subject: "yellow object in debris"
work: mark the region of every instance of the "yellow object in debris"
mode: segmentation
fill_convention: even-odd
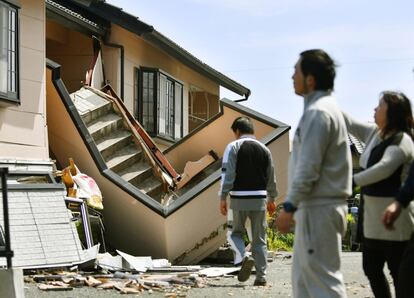
[[[72,176],[69,169],[67,168],[65,168],[62,173],[62,180],[65,185],[67,189],[72,188],[73,188],[74,184],[74,180],[73,182]]]
[[[68,188],[67,189],[67,196],[70,197],[76,198],[77,196],[77,189],[72,187]]]
[[[73,159],[69,157],[69,166],[63,169],[62,174],[62,179],[67,189],[67,196],[86,199],[87,205],[97,210],[103,210],[103,200],[101,192],[97,184],[94,179],[83,173],[79,170],[75,164]]]
[[[88,206],[93,208],[97,210],[103,210],[104,206],[103,208],[102,196],[95,195],[91,195],[88,199],[87,197],[87,204]]]
[[[72,176],[75,176],[77,173],[77,169],[74,162],[73,158],[69,158],[69,169]]]

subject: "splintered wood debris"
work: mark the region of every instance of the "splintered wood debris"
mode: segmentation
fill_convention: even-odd
[[[144,292],[152,293],[157,292],[165,293],[165,297],[186,297],[188,290],[192,288],[200,288],[208,286],[208,279],[212,277],[221,276],[237,271],[239,268],[218,267],[184,266],[170,266],[153,268],[144,272],[140,272],[135,269],[130,270],[114,271],[98,268],[91,272],[79,271],[74,272],[58,270],[52,271],[32,271],[33,275],[25,275],[25,282],[30,283],[37,283],[37,287],[43,291],[67,291],[79,287],[93,287],[98,289],[118,291],[121,294],[138,294]],[[161,264],[166,264],[162,260]],[[186,271],[181,270],[186,268]]]
[[[73,267],[67,271],[60,269],[51,269],[43,271],[31,271],[32,275],[28,275],[26,271],[25,282],[31,282],[36,283],[39,289],[45,291],[67,291],[79,287],[92,287],[105,290],[114,290],[124,294],[138,294],[145,291],[152,293],[155,291],[165,293],[166,297],[185,297],[188,290],[192,288],[197,288],[206,287],[208,278],[220,276],[227,276],[231,273],[237,272],[240,268],[234,267],[202,267],[198,265],[190,266],[173,266],[167,259],[153,259],[150,257],[138,257],[130,255],[117,250],[117,255],[114,256],[108,253],[100,254],[96,254],[94,264],[91,268],[88,261],[86,266]]]

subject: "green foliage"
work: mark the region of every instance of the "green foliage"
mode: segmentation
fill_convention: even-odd
[[[355,195],[360,194],[361,194],[361,187],[359,186],[355,186],[353,189],[353,197],[355,197]]]
[[[349,231],[349,229],[351,225],[351,224],[355,224],[355,220],[352,214],[350,213],[348,213],[346,217],[347,225],[348,229]]]
[[[104,240],[103,241],[102,236],[100,233],[100,228],[97,221],[96,220],[95,221],[93,216],[91,216],[90,219],[91,230],[92,236],[92,240],[94,244],[101,243],[101,249],[103,249],[103,245],[102,244]],[[86,238],[83,225],[82,220],[79,213],[77,212],[73,212],[74,215],[76,219],[74,222],[79,236],[79,238],[83,247],[86,248],[87,246]]]
[[[347,229],[345,235],[342,240],[342,247],[343,251],[351,251],[352,244],[351,241],[351,230],[353,225],[356,224],[355,220],[352,214],[348,213],[346,217],[347,225]]]
[[[274,229],[269,227],[268,229],[267,227],[267,246],[269,250],[278,251],[292,251],[293,247],[294,237],[294,233],[282,234],[278,231],[274,230]]]
[[[273,228],[274,226],[275,215],[271,217],[268,217],[267,222],[268,220],[268,228],[266,229],[267,239],[267,246],[268,250],[277,251],[292,251],[293,247],[294,235],[293,233],[283,234]],[[243,239],[246,246],[250,243],[247,233],[243,234]]]
[[[268,227],[266,231],[267,235],[267,249],[275,251],[293,251],[294,233],[283,234],[276,230],[275,225],[275,220],[282,208],[280,204],[272,216],[268,216],[267,220],[268,222]]]

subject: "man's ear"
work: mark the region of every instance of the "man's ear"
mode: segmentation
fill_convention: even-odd
[[[307,75],[305,78],[305,83],[308,91],[312,91],[315,90],[316,83],[315,79],[313,75]]]
[[[239,128],[238,130],[237,128],[234,132],[234,134],[237,140],[240,136],[241,136]]]

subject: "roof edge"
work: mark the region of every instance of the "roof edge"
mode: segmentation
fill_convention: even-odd
[[[120,26],[127,30],[136,34],[154,46],[160,49],[189,67],[196,70],[221,86],[242,96],[246,99],[250,96],[251,90],[203,62],[192,54],[164,35],[156,30],[153,26],[142,21],[137,17],[124,11],[122,8],[115,6],[104,1],[85,1],[90,5],[80,4],[84,1],[74,0],[56,0],[54,1],[70,2],[78,7]]]
[[[170,39],[155,29],[151,31],[142,35],[143,38],[166,52],[178,60],[190,67],[197,70],[212,80],[218,83],[222,86],[242,96],[245,96],[246,100],[250,96],[251,90],[210,66],[199,59],[186,50]]]
[[[268,116],[262,113],[256,111],[252,109],[238,103],[226,98],[222,98],[221,101],[222,101],[224,105],[229,106],[236,110],[241,112],[247,114],[253,118],[254,118],[271,126],[282,128],[286,128],[290,131],[291,126],[285,123]]]

